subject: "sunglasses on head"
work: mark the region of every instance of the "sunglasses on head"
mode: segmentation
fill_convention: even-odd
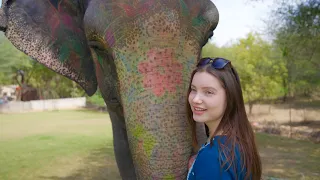
[[[215,69],[223,69],[228,63],[232,63],[228,60],[223,58],[203,58],[198,62],[197,67],[202,67],[208,64],[211,64],[211,67]],[[232,72],[234,75],[237,81],[240,82],[238,77],[235,72],[233,68],[231,67]]]
[[[212,64],[210,65],[215,69],[223,69],[229,62],[230,64],[230,61],[223,58],[203,58],[198,62],[197,67],[202,67],[208,64]]]

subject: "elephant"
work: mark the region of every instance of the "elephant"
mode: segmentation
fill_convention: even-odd
[[[200,56],[202,48],[213,35],[213,31],[218,26],[219,16],[217,8],[210,0],[3,0],[0,12],[0,29],[16,48],[50,69],[77,82],[90,97],[99,89],[106,104],[112,124],[114,149],[117,165],[122,179],[186,179],[188,160],[192,153],[192,145],[191,128],[187,122],[186,107],[186,100],[191,72]]]

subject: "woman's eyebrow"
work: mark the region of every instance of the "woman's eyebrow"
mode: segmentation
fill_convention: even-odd
[[[202,89],[206,89],[204,90],[211,89],[215,91],[217,91],[217,89],[213,87],[209,86],[205,86],[203,87],[199,87]],[[196,88],[196,86],[195,85],[191,85],[192,88]]]
[[[213,87],[209,86],[204,86],[206,87],[202,87],[202,89],[207,89],[205,90],[210,89],[211,89],[215,91],[217,91],[217,89]]]

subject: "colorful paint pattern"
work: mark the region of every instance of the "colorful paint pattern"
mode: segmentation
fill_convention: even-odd
[[[153,93],[157,96],[162,96],[166,90],[171,93],[175,93],[176,87],[182,83],[182,64],[178,62],[178,61],[174,59],[174,53],[173,49],[167,48],[163,49],[153,48],[147,52],[147,62],[141,62],[138,67],[139,72],[143,74],[143,82],[144,88],[148,89],[152,89]]]

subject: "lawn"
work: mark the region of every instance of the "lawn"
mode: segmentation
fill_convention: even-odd
[[[15,114],[0,114],[0,180],[83,180],[81,179],[94,180],[106,179],[115,180],[120,179],[119,173],[117,169],[113,152],[111,126],[108,114],[89,111],[56,111],[52,112],[46,112]],[[299,141],[276,136],[272,136],[264,134],[257,134],[259,149],[262,158],[263,166],[263,172],[265,179],[317,179],[320,175],[320,145],[305,141]]]
[[[38,180],[42,179],[51,180],[68,180],[93,179],[97,180],[102,179],[120,179],[119,173],[117,169],[113,152],[111,126],[108,114],[86,111],[58,111],[54,112],[29,113],[8,115],[0,114],[0,180]]]
[[[257,141],[259,148],[260,155],[262,159],[263,169],[263,175],[269,178],[264,178],[271,180],[279,179],[310,180],[319,180],[320,172],[320,144],[315,144],[311,142],[307,141],[298,140],[290,139],[285,137],[268,135],[269,134],[257,134]]]

